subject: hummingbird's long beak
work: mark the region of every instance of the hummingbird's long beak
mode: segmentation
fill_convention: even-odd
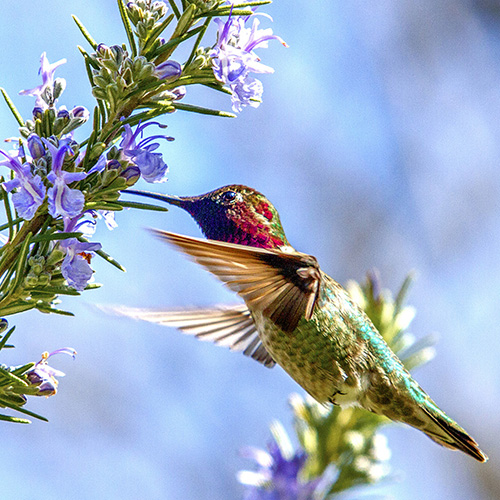
[[[133,190],[127,189],[124,193],[138,195],[154,199],[165,202],[169,204],[177,206],[186,210],[188,205],[193,202],[193,197],[180,197],[171,195],[167,195],[159,193],[149,192],[150,191]]]

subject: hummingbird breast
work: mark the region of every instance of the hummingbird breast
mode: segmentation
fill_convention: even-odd
[[[311,319],[302,318],[294,331],[290,333],[283,331],[259,311],[251,311],[264,346],[273,358],[291,377],[319,402],[329,402],[346,406],[358,403],[369,388],[369,368],[371,356],[366,344],[348,317],[358,311],[344,290],[333,280],[323,273],[323,283],[321,295]]]

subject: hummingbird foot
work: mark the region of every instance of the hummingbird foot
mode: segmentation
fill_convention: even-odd
[[[340,406],[340,403],[336,402],[335,399],[337,395],[345,396],[347,393],[339,391],[341,390],[336,390],[328,399],[328,401],[336,406]]]

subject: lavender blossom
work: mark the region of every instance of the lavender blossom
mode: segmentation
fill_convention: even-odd
[[[320,498],[319,493],[323,487],[320,477],[310,481],[301,481],[299,477],[307,459],[306,453],[302,450],[294,452],[291,444],[281,424],[274,423],[274,439],[268,443],[268,452],[257,448],[249,447],[242,450],[243,457],[254,459],[259,467],[259,471],[239,471],[238,480],[249,487],[245,495],[245,500],[310,500],[314,498]]]
[[[130,158],[139,169],[143,178],[148,182],[153,183],[165,182],[167,180],[166,175],[168,168],[167,164],[163,160],[161,153],[152,153],[159,147],[159,143],[151,143],[156,139],[165,139],[169,141],[175,140],[171,137],[160,135],[151,136],[136,143],[137,137],[143,134],[144,129],[150,125],[156,125],[162,128],[167,127],[156,122],[152,122],[142,125],[139,123],[134,133],[128,124],[124,125],[124,131],[122,135],[122,140],[120,144],[122,148],[122,155],[126,158]]]
[[[15,172],[15,178],[2,184],[5,189],[9,192],[15,189],[19,189],[12,196],[12,200],[15,208],[19,216],[26,220],[32,219],[35,213],[44,200],[46,192],[46,188],[40,176],[32,174],[31,169],[32,165],[29,163],[21,163],[19,156],[15,157],[8,154],[0,149],[1,154],[6,157],[6,160],[0,161],[0,165],[6,166],[10,168]]]
[[[34,367],[26,373],[29,383],[33,385],[38,385],[38,396],[50,396],[56,394],[58,383],[57,377],[65,376],[64,373],[49,366],[47,360],[52,356],[56,354],[67,354],[75,358],[77,352],[72,348],[67,347],[65,348],[58,349],[50,353],[46,352],[43,353],[40,361],[36,363]]]
[[[225,24],[220,18],[215,20],[219,27],[217,43],[210,54],[212,61],[214,74],[218,80],[229,87],[232,93],[232,107],[235,112],[240,112],[242,108],[248,105],[255,107],[259,106],[263,90],[261,82],[250,76],[249,73],[273,73],[274,69],[261,63],[259,57],[252,51],[258,47],[267,47],[269,40],[276,39],[286,46],[285,42],[279,37],[273,34],[271,29],[258,29],[260,21],[255,17],[251,28],[245,28],[245,24],[249,17],[229,17]]]
[[[90,266],[90,262],[94,252],[100,250],[102,246],[101,243],[81,242],[75,238],[71,238],[61,241],[60,247],[65,251],[66,255],[61,265],[61,273],[69,285],[79,291],[83,291],[91,279],[94,272]],[[95,231],[95,221],[83,220],[77,223],[79,216],[72,219],[65,219],[64,228],[65,232],[82,231],[86,237],[90,237]]]
[[[83,193],[76,189],[69,188],[68,184],[84,179],[88,174],[84,172],[68,172],[62,169],[66,154],[73,155],[73,151],[69,145],[69,139],[64,139],[59,142],[59,147],[54,146],[49,140],[43,139],[44,143],[50,152],[52,159],[52,170],[46,177],[53,185],[48,191],[49,212],[51,216],[56,217],[59,215],[70,218],[75,217],[81,214],[85,201]]]
[[[91,279],[94,272],[90,266],[90,262],[92,255],[90,252],[94,252],[101,249],[101,243],[80,242],[75,238],[71,238],[64,241],[61,245],[66,251],[66,256],[63,261],[61,267],[61,271],[69,286],[73,287],[78,291],[83,291]]]
[[[56,69],[62,64],[66,63],[66,59],[62,59],[54,63],[50,64],[44,51],[41,56],[39,73],[42,77],[42,84],[31,89],[19,91],[20,95],[27,95],[36,97],[35,107],[44,110],[49,107],[47,103],[42,97],[46,91],[46,89],[52,89],[54,86],[54,74]],[[65,79],[57,79],[61,87],[65,86]]]

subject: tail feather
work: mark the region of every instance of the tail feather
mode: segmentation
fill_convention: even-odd
[[[486,462],[488,457],[479,447],[476,441],[462,428],[458,424],[448,417],[440,410],[436,407],[426,405],[422,408],[424,412],[434,424],[432,428],[426,427],[421,429],[433,440],[439,444],[448,448],[459,450],[471,456],[480,462]]]

